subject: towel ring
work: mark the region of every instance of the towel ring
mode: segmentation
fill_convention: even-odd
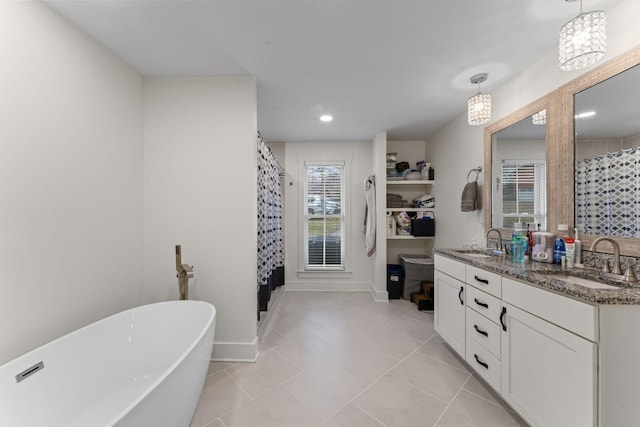
[[[482,171],[482,167],[480,165],[479,167],[472,169],[468,172],[467,179],[467,183],[471,182],[473,181],[469,181],[469,176],[470,178],[471,174],[475,172],[476,174],[474,181],[478,182],[477,181],[479,177],[479,173]]]

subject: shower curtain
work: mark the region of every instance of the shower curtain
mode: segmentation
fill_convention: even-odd
[[[282,193],[280,179],[281,168],[270,149],[262,137],[258,133],[257,138],[257,229],[258,243],[257,247],[258,309],[258,318],[261,311],[267,311],[272,289],[284,284],[284,245],[282,219]]]
[[[590,234],[607,235],[621,237],[640,237],[640,148],[632,148],[576,162],[576,182],[575,186],[576,202],[576,226],[583,232]]]

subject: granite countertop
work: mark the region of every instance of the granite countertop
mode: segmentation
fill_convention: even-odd
[[[560,265],[528,261],[524,263],[513,263],[508,256],[491,255],[490,257],[481,257],[474,255],[483,252],[482,250],[446,249],[435,249],[435,253],[444,256],[508,277],[529,283],[534,286],[561,294],[586,303],[608,305],[615,304],[640,305],[640,282],[630,283],[612,280],[605,280],[600,278],[597,270],[586,268],[580,268],[562,269]],[[616,286],[616,289],[594,289],[567,282],[550,276],[561,275],[579,277],[598,282]]]

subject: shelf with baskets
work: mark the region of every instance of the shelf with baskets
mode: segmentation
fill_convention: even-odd
[[[434,183],[434,180],[409,180],[387,179],[387,192],[388,196],[394,193],[395,198],[393,202],[398,204],[401,195],[403,200],[403,207],[386,207],[385,212],[388,217],[393,214],[393,218],[397,215],[404,215],[405,219],[403,222],[408,223],[409,215],[411,218],[411,236],[406,232],[402,233],[396,232],[396,227],[395,220],[391,218],[386,236],[387,240],[433,240],[435,232],[435,207],[424,207],[406,206],[407,201],[412,201],[416,204],[417,199],[424,195],[428,197],[429,190]],[[425,217],[430,218],[430,224],[422,223],[421,218]],[[400,224],[400,219],[398,219],[398,227]],[[387,204],[391,200],[387,198]],[[433,204],[431,199],[429,204]],[[417,231],[414,227],[419,227]],[[417,216],[418,220],[413,218]]]

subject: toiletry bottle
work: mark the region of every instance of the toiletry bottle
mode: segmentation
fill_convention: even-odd
[[[514,223],[514,231],[512,235],[512,262],[519,263],[524,263],[524,239],[522,235],[522,223]]]
[[[567,237],[569,237],[568,226],[567,224],[558,224],[558,238],[560,238],[564,240]]]
[[[529,254],[531,258],[532,256],[534,243],[534,239],[533,235],[534,233],[532,229],[529,233],[528,231],[528,236]]]
[[[566,257],[567,268],[572,268],[574,267],[575,257],[575,243],[574,238],[568,237],[567,236],[564,240],[565,243]]]
[[[561,265],[562,261],[562,257],[566,256],[565,255],[565,247],[564,240],[561,238],[557,238],[555,242],[553,255],[554,263],[554,264]]]
[[[574,242],[575,250],[574,265],[577,267],[581,267],[583,266],[581,260],[581,241],[579,240],[578,229],[579,228],[574,228]]]
[[[568,224],[558,224],[558,230],[557,237],[554,248],[554,264],[561,264],[562,256],[566,256],[566,249],[564,239],[568,237]]]
[[[532,238],[532,233],[530,228],[530,224],[528,222],[527,226],[527,230],[526,233],[523,237],[524,253],[525,261],[529,260],[530,259],[531,251],[530,239]]]
[[[518,237],[515,231],[512,234],[511,244],[511,248],[512,262],[517,263],[515,262],[519,262],[519,259],[521,250],[521,246],[518,240]]]

